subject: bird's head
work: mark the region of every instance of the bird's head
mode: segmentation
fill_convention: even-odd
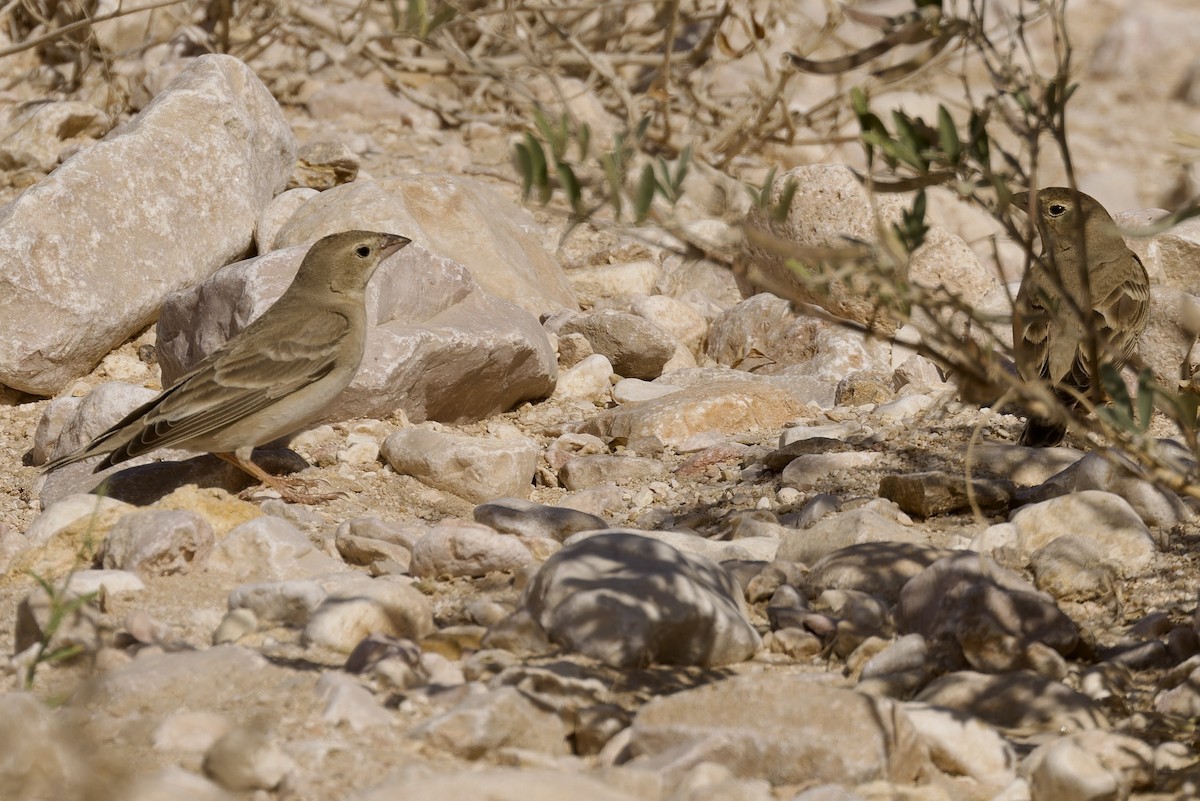
[[[352,230],[326,236],[314,243],[305,256],[294,281],[328,288],[337,293],[362,292],[381,262],[410,243],[411,239],[399,235],[356,230]]]
[[[1089,195],[1067,187],[1049,187],[1036,191],[1034,199],[1033,218],[1038,228],[1045,252],[1073,248],[1081,236],[1086,240],[1111,236],[1117,232],[1117,227],[1111,217],[1099,202]],[[1030,191],[1013,194],[1012,203],[1022,211],[1029,212]]]

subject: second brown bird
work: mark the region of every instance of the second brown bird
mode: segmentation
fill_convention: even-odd
[[[1121,368],[1131,356],[1147,321],[1149,306],[1149,276],[1137,255],[1127,247],[1112,217],[1094,198],[1066,187],[1049,187],[1036,192],[1034,215],[1043,250],[1024,276],[1015,302],[1013,320],[1014,347],[1018,371],[1025,381],[1046,380],[1064,405],[1072,407],[1078,404],[1078,394],[1086,394],[1096,378],[1092,363],[1091,342],[1094,336],[1099,362]],[[1053,446],[1061,442],[1067,429],[1063,421],[1030,415],[1020,441],[1022,445]],[[1029,193],[1019,193],[1012,198],[1018,208],[1028,209]]]

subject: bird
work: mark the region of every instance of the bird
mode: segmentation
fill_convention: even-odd
[[[321,412],[351,382],[364,356],[367,322],[364,291],[380,263],[410,243],[410,238],[394,234],[352,230],[325,236],[309,247],[291,284],[264,313],[198,363],[170,387],[130,413],[83,448],[46,464],[44,472],[103,454],[93,473],[166,446],[212,453],[279,492],[284,500],[300,504],[338,497],[295,490],[313,482],[270,475],[249,459],[253,448],[297,431]]]
[[[1014,304],[1013,329],[1015,360],[1020,377],[1026,382],[1045,381],[1062,404],[1073,409],[1099,378],[1091,360],[1093,336],[1099,361],[1120,370],[1130,358],[1147,323],[1150,293],[1148,273],[1137,255],[1128,248],[1111,216],[1095,198],[1068,187],[1049,187],[1035,191],[1033,215],[1041,240],[1041,252],[1024,275]],[[1038,447],[1057,446],[1067,433],[1063,420],[1030,414],[1019,444]],[[1012,197],[1018,208],[1028,209],[1031,192],[1021,192]]]

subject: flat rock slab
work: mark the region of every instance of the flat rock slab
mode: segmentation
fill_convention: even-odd
[[[252,243],[255,219],[273,196],[285,186],[294,162],[294,138],[274,99],[248,67],[235,58],[208,54],[197,59],[132,121],[77,155],[0,211],[0,354],[0,383],[32,394],[51,395],[90,371],[106,353],[154,321],[165,294],[194,284],[247,252]]]
[[[742,378],[734,378],[686,388],[677,392],[633,405],[606,410],[587,422],[583,430],[601,437],[622,438],[635,450],[653,453],[665,447],[678,447],[697,435],[708,434],[729,435],[760,430],[776,430],[803,414],[810,399],[801,393],[793,393],[786,382],[742,374]]]
[[[878,780],[909,784],[931,770],[927,749],[897,702],[823,684],[809,677],[753,673],[651,700],[635,716],[629,748],[636,755],[651,756],[675,749],[691,748],[688,761],[711,761],[723,765],[739,778],[760,778],[775,784],[834,782],[851,785]]]
[[[928,471],[916,473],[892,474],[880,478],[879,495],[893,501],[906,513],[924,518],[948,514],[971,508],[972,502],[984,511],[994,511],[1008,507],[1016,493],[1015,483],[1004,479],[972,478],[969,482],[964,474],[939,471]]]

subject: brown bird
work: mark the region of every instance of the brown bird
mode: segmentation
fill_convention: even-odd
[[[1090,344],[1094,336],[1099,361],[1119,369],[1128,361],[1147,322],[1149,306],[1149,277],[1138,256],[1127,247],[1110,215],[1092,196],[1064,187],[1049,187],[1036,192],[1034,215],[1043,249],[1024,276],[1015,302],[1013,320],[1014,348],[1018,370],[1024,381],[1045,380],[1063,404],[1073,409],[1078,403],[1078,394],[1086,394],[1095,379]],[[1062,421],[1030,415],[1020,441],[1022,445],[1053,446],[1062,441],[1067,428]],[[1018,208],[1027,209],[1030,193],[1019,193],[1012,198]]]
[[[308,486],[308,481],[269,475],[249,459],[253,448],[295,432],[321,412],[346,387],[357,372],[364,353],[367,327],[364,290],[380,262],[411,242],[404,236],[362,231],[348,231],[324,237],[309,248],[290,287],[260,317],[205,358],[172,386],[134,411],[81,450],[48,463],[46,471],[94,456],[107,454],[95,471],[166,446],[209,452],[233,464],[295,503],[335,497],[297,492],[292,486]]]

